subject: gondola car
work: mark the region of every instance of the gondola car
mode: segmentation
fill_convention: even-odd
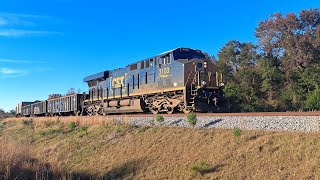
[[[60,115],[78,115],[80,114],[82,110],[82,107],[81,98],[86,95],[80,94],[70,94],[72,95],[68,95],[56,98],[48,99],[47,102],[47,115],[51,116]]]
[[[45,116],[47,113],[47,102],[46,100],[44,101],[39,101],[31,104],[31,115],[34,116]]]
[[[27,113],[27,110],[22,107],[24,107],[33,103],[35,102],[21,102],[19,103],[18,103],[15,109],[16,115],[16,117],[20,117],[23,116],[24,113]]]

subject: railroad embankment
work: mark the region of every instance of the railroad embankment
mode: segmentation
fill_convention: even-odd
[[[116,179],[227,179],[314,179],[320,178],[320,132],[288,132],[241,130],[235,126],[230,129],[208,128],[196,128],[202,126],[201,116],[193,127],[190,118],[177,120],[177,124],[182,123],[191,128],[177,127],[166,127],[174,120],[157,118],[152,121],[146,120],[154,126],[137,126],[133,123],[138,119],[133,120],[128,117],[121,117],[122,121],[113,118],[111,119],[95,117],[87,117],[80,119],[76,117],[59,118],[29,118],[0,120],[0,178],[23,178],[27,177],[43,179],[72,178],[95,178]]]

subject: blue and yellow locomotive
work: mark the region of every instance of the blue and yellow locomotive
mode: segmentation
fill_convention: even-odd
[[[198,50],[187,48],[178,48],[153,57],[145,59],[122,68],[103,72],[86,77],[84,80],[89,86],[89,97],[83,101],[83,109],[86,114],[91,115],[103,115],[111,113],[142,112],[150,111],[155,114],[164,112],[170,114],[175,111],[181,111],[187,113],[191,111],[208,112],[223,112],[228,111],[229,107],[228,103],[224,96],[223,90],[224,86],[223,75],[218,73],[217,68],[212,60],[206,58],[205,54]]]

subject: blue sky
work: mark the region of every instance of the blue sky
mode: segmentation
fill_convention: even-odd
[[[220,48],[230,40],[251,41],[255,42],[254,31],[259,21],[266,19],[271,14],[277,12],[285,13],[290,12],[298,13],[300,10],[320,7],[320,1],[316,0],[309,1],[303,0],[290,1],[286,0],[272,0],[268,1],[248,0],[229,0],[225,1],[205,0],[192,1],[188,0],[161,0],[157,1],[143,0],[130,1],[76,0],[0,0],[0,108],[7,110],[13,109],[18,102],[22,101],[45,100],[50,93],[65,93],[71,87],[85,91],[88,87],[81,81],[85,76],[106,70],[125,66],[129,63],[152,56],[177,47],[188,47],[200,49],[212,55],[216,55]]]

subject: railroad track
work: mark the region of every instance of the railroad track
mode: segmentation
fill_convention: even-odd
[[[12,120],[28,120],[32,119],[34,121],[59,121],[67,123],[73,122],[77,122],[81,125],[88,126],[92,125],[123,124],[137,126],[150,126],[159,125],[168,127],[173,126],[173,127],[196,128],[214,128],[231,129],[238,128],[248,130],[284,131],[313,132],[320,132],[320,112],[271,112],[237,113],[197,113],[196,126],[191,126],[187,120],[187,115],[182,113],[170,114],[161,114],[164,118],[164,122],[157,122],[154,114],[120,114],[101,116],[83,116],[43,117],[26,117],[17,119],[13,118]]]
[[[196,113],[197,116],[202,117],[207,116],[218,117],[235,116],[239,117],[240,116],[320,116],[320,111],[316,111],[314,112],[258,112],[238,113]],[[150,114],[143,114],[137,113],[139,114],[118,114],[108,115],[106,116],[113,117],[121,116],[134,117],[154,117],[158,115]],[[180,113],[177,113],[173,114],[159,114],[165,117],[174,117],[187,116],[187,114]]]

